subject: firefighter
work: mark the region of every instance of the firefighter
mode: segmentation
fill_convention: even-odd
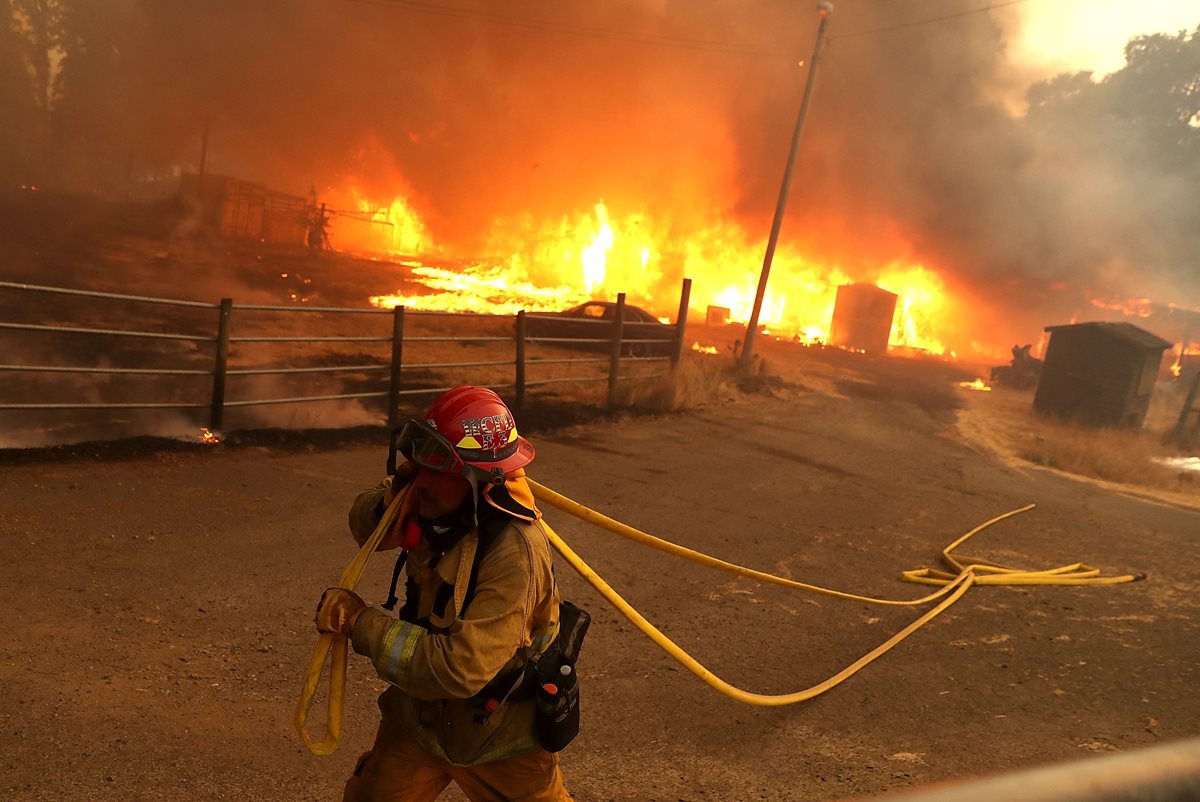
[[[549,650],[558,635],[560,600],[552,569],[551,549],[523,471],[536,455],[533,446],[517,432],[511,412],[492,390],[466,385],[446,392],[418,419],[405,424],[394,444],[405,460],[393,476],[356,497],[349,514],[351,533],[361,545],[373,532],[387,504],[404,491],[397,523],[378,548],[401,548],[386,608],[394,605],[401,563],[408,574],[398,618],[369,605],[348,589],[328,588],[320,599],[315,620],[318,631],[345,634],[356,652],[370,658],[379,676],[391,684],[379,698],[381,720],[372,750],[360,757],[343,793],[345,802],[434,800],[453,780],[472,802],[499,800],[568,800],[557,755],[541,747],[535,724],[536,701],[527,669]]]

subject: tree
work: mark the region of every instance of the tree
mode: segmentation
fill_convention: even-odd
[[[1195,214],[1200,205],[1200,25],[1195,31],[1137,37],[1127,44],[1125,67],[1097,81],[1090,73],[1063,75],[1030,88],[1027,122],[1040,145],[1039,169],[1045,184],[1066,201],[1060,219],[1068,224],[1059,228],[1064,237],[1074,237],[1074,243],[1060,242],[1063,251],[1077,253],[1094,263],[1091,291],[1102,292],[1100,284],[1148,295],[1179,305],[1200,304],[1200,225]]]
[[[1059,76],[1030,88],[1028,119],[1038,133],[1049,139],[1069,136],[1081,148],[1110,152],[1115,148],[1124,150],[1126,155],[1167,173],[1195,169],[1200,158],[1200,25],[1195,31],[1135,37],[1125,48],[1127,66],[1096,82],[1090,72]]]
[[[129,13],[120,0],[59,0],[62,11],[60,42],[61,53],[55,100],[51,113],[51,132],[55,150],[64,156],[61,162],[73,179],[85,181],[92,186],[127,181],[132,158],[132,148],[128,102],[130,83],[125,55],[128,49],[125,39],[132,27]]]
[[[58,0],[10,0],[16,30],[22,46],[24,60],[32,79],[34,103],[43,118],[43,123],[48,126],[49,116],[57,91],[57,61],[62,52],[63,40],[63,6]]]
[[[0,0],[0,119],[6,121],[0,127],[0,181],[6,183],[29,180],[22,174],[30,158],[30,147],[37,116],[32,82],[26,65],[24,41],[18,29],[18,22],[11,0]]]

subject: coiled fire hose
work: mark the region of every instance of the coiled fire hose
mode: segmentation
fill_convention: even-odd
[[[315,755],[330,755],[336,750],[340,736],[349,646],[347,638],[337,633],[320,635],[315,646],[299,701],[294,716],[294,724],[305,746]],[[364,543],[339,578],[338,586],[353,591],[362,575],[368,561],[385,535],[391,528],[399,512],[405,492],[401,491],[389,504],[372,534]],[[329,690],[327,710],[327,736],[322,741],[313,741],[306,729],[307,716],[314,700],[326,660],[331,651]]]
[[[585,580],[644,634],[677,661],[711,687],[734,700],[758,706],[781,706],[808,700],[835,687],[953,605],[974,585],[1109,585],[1145,579],[1143,574],[1103,577],[1098,569],[1079,563],[1043,570],[1016,569],[983,560],[955,557],[952,552],[977,533],[1000,521],[1035,508],[1033,504],[997,516],[967,532],[944,549],[941,556],[957,573],[927,568],[902,572],[904,581],[940,586],[939,590],[915,600],[880,599],[834,590],[773,575],[719,559],[648,534],[596,512],[526,477],[536,498],[579,519],[636,542],[708,566],[764,582],[850,600],[883,605],[912,606],[940,602],[865,655],[827,679],[802,691],[775,695],[754,693],[737,688],[714,674],[644,618],[575,553],[543,519],[542,524],[552,545]],[[316,646],[294,720],[303,742],[314,754],[325,755],[336,749],[340,733],[348,645],[341,635],[322,635]],[[318,685],[326,656],[332,648],[326,739],[314,743],[304,727]],[[386,510],[379,525],[341,576],[340,586],[353,590],[369,558],[398,513],[400,496]]]

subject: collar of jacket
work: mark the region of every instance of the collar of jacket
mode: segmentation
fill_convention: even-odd
[[[538,509],[531,489],[526,481],[524,468],[512,472],[506,476],[505,484],[501,486],[489,484],[483,486],[481,494],[485,502],[496,509],[514,518],[530,522],[540,519],[542,515]]]

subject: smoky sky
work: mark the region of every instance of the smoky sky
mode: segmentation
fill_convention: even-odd
[[[818,23],[816,4],[791,0],[628,0],[411,3],[367,0],[75,0],[80,21],[63,59],[61,98],[24,137],[0,137],[8,178],[59,170],[58,180],[108,189],[198,163],[203,128],[209,131],[208,168],[300,194],[355,182],[369,192],[405,194],[425,217],[435,239],[467,254],[479,246],[493,220],[520,214],[547,219],[585,211],[602,198],[614,214],[653,213],[682,234],[712,219],[731,219],[766,239]],[[1166,146],[1119,110],[1156,113],[1131,101],[1162,76],[1125,75],[1106,89],[1107,104],[1083,102],[1097,82],[1083,75],[1045,87],[1027,115],[1012,109],[1029,82],[1004,56],[1019,15],[997,12],[952,16],[984,4],[964,0],[839,0],[830,23],[781,237],[854,272],[903,255],[936,266],[952,288],[1028,328],[1090,315],[1086,298],[1151,298],[1156,304],[1200,308],[1200,158],[1180,159],[1173,151],[1200,155],[1200,129],[1176,126]],[[27,70],[14,71],[11,36],[0,53],[0,104],[36,117],[12,82],[28,81]]]

